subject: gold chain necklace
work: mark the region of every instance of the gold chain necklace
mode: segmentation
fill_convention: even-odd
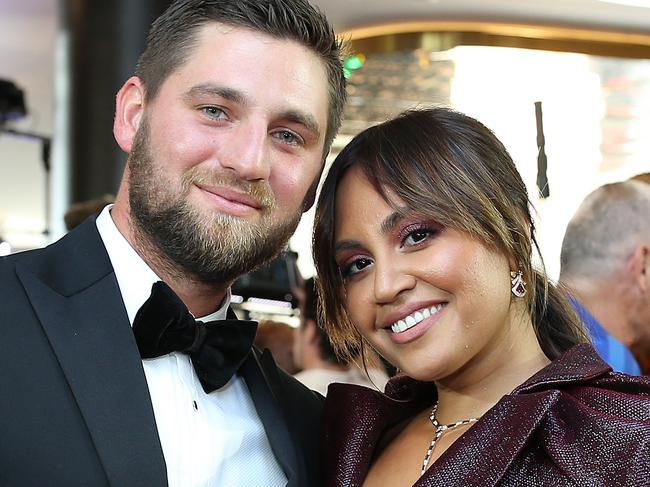
[[[426,470],[437,441],[444,432],[455,428],[464,425],[476,422],[480,418],[472,418],[461,420],[451,424],[444,425],[440,425],[436,418],[436,414],[438,407],[440,401],[437,401],[430,413],[429,418],[435,429],[435,433],[424,458],[420,476],[424,474]]]

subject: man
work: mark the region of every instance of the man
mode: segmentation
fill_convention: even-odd
[[[249,322],[211,322],[228,318],[229,286],[236,277],[274,257],[285,245],[303,212],[311,206],[323,161],[338,127],[345,95],[339,45],[324,17],[303,0],[185,0],[174,3],[153,25],[135,75],[124,83],[117,96],[114,129],[115,140],[130,155],[115,203],[47,249],[12,256],[0,261],[0,347],[0,384],[0,485],[43,486],[277,485],[310,486],[320,483],[317,460],[322,399],[279,370],[269,355],[250,352],[255,327]]]
[[[645,352],[642,352],[635,357],[639,363],[641,370],[644,375],[650,375],[650,350],[646,350]],[[650,184],[650,172],[646,172],[632,176],[630,180],[638,181],[646,184]]]
[[[383,391],[388,378],[387,374],[379,368],[378,360],[370,360],[368,367],[368,373],[354,364],[349,364],[339,358],[332,347],[324,331],[317,323],[317,297],[314,278],[305,280],[301,311],[301,326],[295,330],[293,356],[297,366],[303,369],[294,376],[308,387],[326,396],[329,384],[335,382],[356,384],[365,386]]]
[[[650,354],[650,224],[650,187],[637,181],[625,181],[600,187],[590,194],[581,205],[567,227],[562,246],[560,280],[574,298],[573,303],[589,330],[596,349],[602,357],[617,371],[638,375],[640,371],[639,366],[633,355],[647,358]]]

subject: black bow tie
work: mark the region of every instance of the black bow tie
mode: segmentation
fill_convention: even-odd
[[[153,285],[151,295],[138,311],[133,324],[133,331],[142,359],[154,358],[174,352],[182,352],[189,355],[197,375],[206,393],[209,393],[224,386],[235,373],[251,350],[257,327],[257,323],[253,321],[241,321],[236,319],[213,321],[204,323],[196,321],[179,297],[164,282],[160,281]]]

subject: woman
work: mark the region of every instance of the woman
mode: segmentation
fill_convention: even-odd
[[[490,130],[472,118],[445,108],[409,112],[359,134],[337,157],[323,185],[316,213],[314,248],[324,319],[336,349],[343,355],[363,345],[372,347],[404,373],[387,384],[386,395],[356,386],[334,385],[329,389],[324,438],[326,485],[335,486],[650,485],[650,380],[616,374],[597,357],[563,295],[531,264],[533,249],[537,250],[526,188],[505,148]]]

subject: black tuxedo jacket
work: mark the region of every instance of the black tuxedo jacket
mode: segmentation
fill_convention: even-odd
[[[0,486],[163,486],[167,484],[166,469],[142,364],[109,258],[97,231],[94,219],[90,219],[59,241],[44,249],[17,254],[0,259]],[[320,485],[320,473],[318,467],[322,398],[276,367],[270,354],[253,351],[239,371],[247,384],[277,460],[286,473],[289,487]]]

